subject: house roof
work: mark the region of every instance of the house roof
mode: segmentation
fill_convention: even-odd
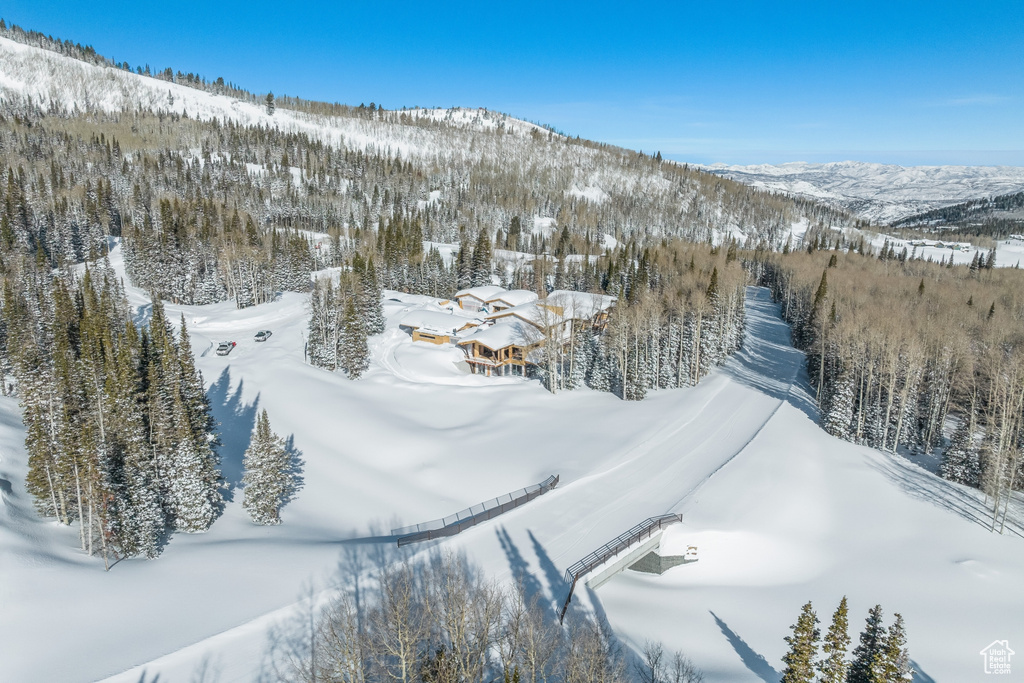
[[[456,293],[455,298],[461,298],[465,296],[473,297],[485,302],[506,292],[502,287],[491,285],[487,285],[463,289]]]
[[[544,340],[544,335],[534,326],[519,320],[515,320],[496,324],[478,330],[458,343],[462,345],[472,343],[478,343],[494,351],[511,346],[527,347],[538,343]]]
[[[488,303],[501,302],[506,304],[510,307],[513,307],[532,302],[538,300],[538,296],[534,291],[519,289],[505,291],[497,295],[492,296],[486,300]]]
[[[458,316],[440,311],[417,309],[409,312],[399,320],[399,325],[428,332],[439,333],[451,335],[468,324],[480,324],[483,319]]]
[[[601,312],[609,310],[618,299],[612,296],[567,290],[553,290],[542,303],[561,308],[564,317],[575,319],[589,319]]]
[[[562,322],[563,318],[558,312],[541,306],[541,302],[533,301],[487,315],[486,319],[502,323],[518,318],[523,320],[539,328],[545,328]]]

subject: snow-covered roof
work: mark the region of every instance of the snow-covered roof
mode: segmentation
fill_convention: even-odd
[[[612,296],[567,290],[554,290],[540,303],[560,308],[563,316],[567,318],[578,319],[590,319],[600,312],[609,310],[618,299]]]
[[[436,311],[421,309],[416,309],[408,313],[400,319],[399,325],[430,332],[442,333],[449,335],[453,334],[468,324],[479,324],[483,322],[480,318],[472,318],[454,315],[440,311]]]
[[[533,301],[487,315],[486,319],[495,321],[503,324],[516,318],[522,319],[538,327],[549,327],[563,321],[563,317],[557,311],[541,307],[539,301]]]
[[[529,303],[537,300],[538,296],[535,292],[528,290],[516,289],[502,292],[487,299],[486,303],[494,303],[499,302],[507,304],[510,308],[523,304]]]
[[[487,285],[463,289],[456,293],[455,298],[459,299],[465,296],[472,297],[484,302],[488,301],[506,292],[502,287],[491,285]]]
[[[513,345],[523,347],[534,345],[544,340],[544,335],[534,326],[519,320],[515,320],[505,323],[495,324],[475,332],[458,343],[461,345],[476,342],[494,351]]]

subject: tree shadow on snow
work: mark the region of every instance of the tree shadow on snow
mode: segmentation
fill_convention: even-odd
[[[221,677],[221,672],[219,664],[213,661],[210,654],[205,654],[193,671],[189,683],[217,683]]]
[[[765,657],[755,651],[737,634],[729,628],[727,624],[714,613],[709,611],[716,623],[744,664],[748,669],[766,683],[778,683],[781,676],[768,662]]]
[[[528,563],[522,555],[504,525],[495,531],[500,544],[507,558],[514,581],[519,585],[526,600],[538,604],[548,603],[548,598],[541,583],[531,571]],[[549,611],[545,610],[543,614],[547,615]]]
[[[542,545],[529,529],[528,534],[541,569],[548,584],[556,609],[560,611],[564,600],[570,588],[564,577],[564,573],[560,572]],[[567,616],[577,608],[570,602],[570,608],[567,612]]]
[[[531,531],[527,532],[532,543],[533,549],[548,587],[546,591],[541,579],[530,568],[528,563],[505,528],[501,527],[496,532],[500,544],[507,558],[513,578],[520,587],[526,602],[541,606],[548,606],[542,610],[546,622],[553,624],[561,610],[570,587],[551,559],[542,545]],[[589,614],[575,600],[570,603],[565,616],[565,623],[571,623],[579,618],[584,619],[589,618]],[[595,595],[590,592],[598,620],[606,625],[607,621]],[[577,585],[576,592],[584,590],[583,586]]]
[[[913,671],[912,683],[935,683],[935,680],[929,675],[923,671],[918,663],[913,660],[910,661]]]
[[[280,681],[303,680],[314,680],[312,663],[316,653],[316,625],[320,612],[320,608],[317,588],[311,583],[305,582],[298,601],[288,614],[271,625],[266,633],[267,645],[263,652],[260,670],[255,679],[258,683],[276,683]]]
[[[777,399],[788,402],[817,423],[819,412],[810,390],[804,354],[791,345],[791,327],[781,319],[781,307],[771,300],[770,292],[766,288],[748,287],[746,291],[746,327],[743,346],[725,364],[723,371],[739,383]]]
[[[227,501],[232,501],[235,491],[242,481],[244,452],[249,446],[256,419],[259,396],[250,404],[243,403],[243,382],[239,382],[238,386],[232,391],[231,386],[230,367],[226,367],[207,391],[213,417],[218,424],[219,452],[221,464],[221,471],[227,486],[224,496]]]
[[[989,529],[992,523],[992,511],[990,506],[983,501],[980,491],[948,481],[901,457],[884,454],[882,458],[868,458],[868,462],[871,467],[884,475],[910,496],[930,503],[953,513],[968,521]],[[1014,519],[1015,506],[1011,505],[1011,514],[1006,522],[1005,532],[1024,537],[1024,528],[1018,519]]]
[[[288,477],[288,488],[281,505],[282,509],[288,503],[295,499],[298,493],[304,486],[304,479],[303,474],[305,462],[302,457],[302,452],[295,447],[294,442],[294,434],[290,434],[284,442],[285,450],[288,456],[288,466],[285,471]]]

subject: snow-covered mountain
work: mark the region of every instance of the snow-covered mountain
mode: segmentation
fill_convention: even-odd
[[[483,109],[424,109],[359,111],[327,105],[295,109],[280,103],[271,114],[260,97],[210,85],[202,89],[101,63],[91,63],[0,36],[0,103],[69,118],[100,111],[106,116],[144,111],[202,121],[264,127],[300,135],[334,148],[413,163],[412,186],[403,187],[403,195],[437,196],[431,208],[452,225],[482,223],[492,228],[507,224],[512,214],[551,220],[581,233],[598,229],[621,237],[636,233],[677,235],[700,241],[739,237],[781,246],[791,235],[819,225],[853,224],[851,216],[821,206],[779,197],[767,197],[739,183],[724,183],[713,175],[617,147],[564,137],[539,125]],[[488,205],[466,195],[467,188],[493,188]],[[430,187],[416,186],[417,177]]]
[[[101,111],[109,113],[122,111],[147,110],[159,113],[184,115],[206,121],[214,119],[249,126],[265,126],[291,133],[301,133],[327,144],[372,151],[399,153],[403,158],[416,157],[432,158],[439,151],[429,138],[412,126],[395,126],[404,118],[409,121],[422,120],[478,132],[497,130],[522,137],[538,131],[547,135],[549,131],[537,125],[484,109],[420,109],[383,113],[377,118],[315,115],[279,107],[271,115],[261,102],[212,93],[188,86],[108,66],[88,63],[43,49],[0,37],[0,100],[31,101],[42,107],[66,111]]]
[[[754,187],[822,201],[847,210],[874,223],[889,223],[911,215],[973,199],[1005,194],[1024,190],[1024,168],[1001,166],[922,166],[908,167],[875,163],[846,161],[825,164],[798,162],[775,165],[734,166],[719,164],[702,167],[716,174],[745,183]]]

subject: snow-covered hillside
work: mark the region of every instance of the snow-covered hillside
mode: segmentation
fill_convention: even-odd
[[[548,395],[535,381],[470,376],[453,347],[414,343],[396,328],[398,318],[419,300],[387,295],[388,330],[371,341],[374,362],[364,379],[353,382],[303,363],[307,297],[289,293],[272,303],[236,311],[231,304],[166,307],[172,320],[184,313],[221,433],[223,468],[232,498],[208,534],[178,535],[158,560],[123,560],[110,571],[75,550],[75,531],[36,519],[24,488],[25,456],[15,400],[0,398],[0,679],[15,681],[251,681],[267,676],[266,653],[303,629],[304,595],[324,595],[375,563],[401,557],[385,530],[438,517],[559,473],[558,489],[441,545],[462,550],[497,582],[521,580],[554,608],[566,595],[561,576],[567,566],[647,516],[681,511],[685,521],[667,535],[666,546],[698,544],[701,560],[658,577],[623,574],[595,592],[579,589],[574,609],[593,608],[606,616],[628,644],[653,636],[687,652],[713,681],[775,681],[787,631],[802,603],[812,598],[822,615],[848,594],[854,634],[875,602],[906,617],[912,656],[926,680],[959,682],[981,678],[977,652],[995,638],[1021,638],[1016,616],[1024,607],[1024,538],[989,534],[975,492],[944,483],[916,465],[828,437],[816,426],[802,362],[764,289],[748,292],[747,340],[742,352],[695,388],[656,392],[637,404],[587,390]],[[305,484],[277,527],[253,527],[241,509],[240,462],[257,410],[267,408],[273,427],[301,453]],[[149,310],[144,292],[128,289],[140,320]],[[216,356],[212,347],[224,338],[239,342],[229,356]],[[262,327],[274,330],[269,342],[255,343],[251,335]],[[111,264],[122,270],[118,249]]]
[[[98,66],[0,37],[0,99],[30,99],[38,105],[70,111],[87,111],[95,109],[107,112],[130,111],[144,109],[156,112],[184,114],[203,120],[231,121],[245,126],[268,126],[287,132],[303,133],[328,144],[372,151],[399,153],[404,157],[430,158],[438,151],[433,140],[419,128],[395,125],[403,112],[383,114],[383,121],[357,117],[317,116],[278,107],[271,116],[260,104],[221,95],[107,66]],[[501,130],[509,134],[527,135],[533,131],[549,132],[537,125],[485,110],[455,109],[446,110],[422,109],[404,112],[410,120],[424,119],[474,131]]]
[[[108,66],[97,65],[0,37],[0,102],[12,107],[36,106],[37,116],[71,117],[90,112],[118,113],[143,111],[188,116],[190,120],[230,122],[300,134],[333,147],[415,164],[418,177],[430,186],[413,188],[422,206],[442,215],[456,207],[493,224],[488,228],[506,227],[512,214],[547,220],[559,226],[574,222],[582,233],[597,226],[622,238],[636,232],[683,235],[696,241],[752,238],[783,246],[792,226],[851,223],[849,215],[803,206],[782,198],[768,198],[737,183],[725,183],[715,177],[669,161],[659,161],[632,151],[564,137],[540,126],[483,109],[348,110],[348,114],[319,115],[278,106],[271,116],[259,98],[237,99]],[[489,206],[466,206],[466,187],[491,188],[501,196],[490,203],[519,203],[492,219]],[[202,156],[191,130],[181,151],[189,160]],[[296,189],[302,194],[304,179],[300,168],[290,165]],[[248,168],[252,175],[265,175],[265,168],[256,163]],[[461,214],[453,223],[469,220]]]
[[[876,223],[887,223],[928,210],[958,203],[966,200],[1000,195],[1024,190],[1024,167],[925,166],[911,167],[850,161],[823,164],[796,162],[774,165],[733,166],[719,164],[703,167],[709,171],[759,188],[817,200],[848,210],[860,217]]]

